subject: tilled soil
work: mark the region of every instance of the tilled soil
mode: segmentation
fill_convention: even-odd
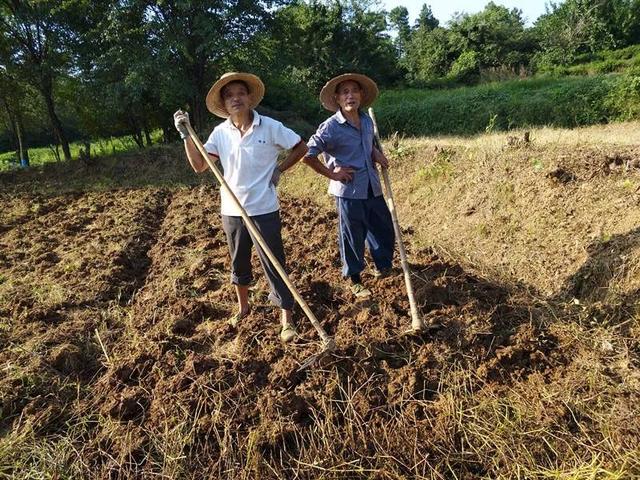
[[[401,268],[378,282],[368,272],[363,278],[374,294],[370,300],[356,301],[340,277],[335,214],[307,200],[282,200],[283,234],[291,278],[328,333],[336,338],[337,350],[306,370],[298,371],[299,364],[319,350],[318,336],[299,308],[295,311],[300,337],[290,346],[280,343],[278,313],[267,301],[268,289],[256,260],[251,314],[234,329],[226,320],[235,312],[235,294],[229,282],[229,258],[218,212],[217,191],[210,185],[178,190],[144,189],[47,197],[23,196],[30,207],[3,221],[0,231],[0,358],[1,428],[4,435],[27,432],[40,442],[67,437],[72,461],[56,470],[90,478],[132,478],[159,475],[172,478],[397,478],[453,468],[460,479],[496,475],[491,463],[468,451],[446,399],[455,387],[498,394],[531,377],[544,382],[561,376],[573,355],[540,317],[539,307],[426,251],[410,252],[414,282],[421,314],[430,328],[419,336],[402,334],[411,324]],[[468,378],[443,381],[446,371],[468,371]],[[574,421],[565,411],[554,417]]]

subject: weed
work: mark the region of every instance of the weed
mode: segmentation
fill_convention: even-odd
[[[531,164],[535,172],[540,172],[544,170],[544,164],[542,160],[538,158],[536,158],[532,160]]]
[[[417,172],[417,177],[420,181],[427,182],[432,182],[438,180],[447,180],[453,176],[454,168],[452,162],[451,163],[452,152],[448,150],[442,150],[437,155],[433,162],[426,166],[420,168]]]
[[[624,179],[622,183],[622,187],[627,190],[632,191],[636,191],[637,187],[636,183],[633,180],[629,179]]]
[[[504,203],[508,204],[513,203],[516,198],[515,191],[515,187],[513,183],[505,180],[497,183],[495,187],[495,192],[496,198],[500,203]]]
[[[489,134],[492,133],[495,128],[497,119],[498,118],[498,114],[494,114],[490,116],[489,121],[486,127],[485,128],[485,133]]]
[[[478,235],[483,238],[488,238],[490,234],[490,230],[489,226],[485,223],[480,223],[475,226],[475,229]]]

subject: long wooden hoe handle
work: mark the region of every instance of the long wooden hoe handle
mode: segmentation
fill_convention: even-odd
[[[190,124],[185,123],[187,130],[199,152],[205,160],[220,184],[221,188],[225,189],[234,203],[241,213],[244,222],[250,232],[269,259],[296,300],[322,339],[325,350],[333,350],[335,347],[335,342],[325,331],[305,301],[294,286],[280,263],[266,243],[263,237],[248,214],[226,182],[224,178],[209,156],[200,140]]]
[[[388,168],[382,166],[382,175],[384,180],[386,200],[392,217],[394,229],[398,244],[401,261],[410,307],[412,322],[412,330],[419,331],[424,329],[424,323],[419,315],[412,285],[411,278],[411,274],[402,238],[394,202],[390,178],[388,172]],[[373,122],[374,128],[374,134],[379,148],[382,152],[382,144],[380,140],[378,127],[373,109],[369,107],[368,112]]]

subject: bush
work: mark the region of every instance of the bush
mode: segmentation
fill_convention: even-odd
[[[452,65],[451,69],[448,76],[458,82],[469,84],[475,83],[479,77],[479,65],[478,54],[472,50],[467,50],[460,54],[460,55]]]
[[[631,69],[621,78],[616,87],[609,95],[607,100],[610,109],[618,112],[618,118],[622,120],[629,120],[640,119],[640,66]]]

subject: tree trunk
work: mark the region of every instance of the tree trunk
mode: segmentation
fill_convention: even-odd
[[[56,142],[54,147],[54,145],[49,145],[49,147],[51,150],[57,163],[61,161],[59,151],[59,144],[57,143]]]
[[[152,141],[147,121],[145,120],[143,124],[143,130],[146,142],[148,147],[152,146]]]
[[[132,136],[135,142],[140,149],[144,149],[144,143],[142,134],[140,130],[136,128],[133,132]]]
[[[18,146],[19,158],[22,166],[27,167],[29,166],[29,157],[28,148],[26,148],[25,142],[23,136],[22,119],[19,113],[16,116],[15,126],[16,128],[16,134],[18,141]]]
[[[10,130],[11,128],[17,141],[16,155],[18,163],[28,166],[29,164],[29,154],[23,134],[24,129],[23,126],[22,115],[19,109],[12,108],[7,98],[3,96],[2,101],[8,118]]]
[[[54,134],[62,148],[64,155],[65,161],[71,161],[71,156],[69,143],[61,123],[55,111],[55,106],[53,96],[52,79],[47,77],[42,79],[39,89],[44,99],[52,126]]]
[[[134,141],[139,148],[142,149],[144,148],[144,144],[141,129],[139,125],[137,120],[131,112],[129,108],[127,116],[127,123],[129,124],[130,128],[131,135]]]
[[[191,114],[192,116],[193,126],[196,131],[201,131],[204,127],[207,115],[207,111],[205,102],[205,98],[208,91],[207,85],[205,83],[206,61],[198,59],[192,67],[192,77],[194,80],[194,85],[196,88],[196,95],[192,99],[191,104],[192,110]]]
[[[178,135],[175,129],[172,125],[162,125],[163,137],[163,143],[167,144],[170,143],[176,139]]]

